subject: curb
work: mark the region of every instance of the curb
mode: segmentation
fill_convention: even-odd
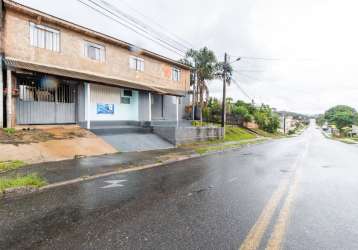
[[[66,181],[59,182],[47,185],[40,188],[23,187],[7,189],[3,191],[2,196],[0,194],[0,198],[9,198],[21,196],[34,193],[48,190],[59,187],[91,180],[118,174],[122,174],[127,173],[149,169],[166,165],[187,160],[192,159],[200,158],[221,153],[235,151],[242,148],[271,141],[274,139],[268,139],[264,140],[253,141],[252,143],[248,143],[243,145],[239,145],[238,147],[229,148],[221,150],[210,151],[203,154],[197,154],[197,153],[185,156],[181,156],[175,159],[141,166],[113,171],[108,172],[89,176],[81,177]],[[21,190],[20,192],[13,192],[13,190]],[[26,193],[21,191],[26,189]]]

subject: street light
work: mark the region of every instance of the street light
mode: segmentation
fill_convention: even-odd
[[[235,60],[231,62],[228,62],[228,56],[226,52],[224,58],[223,76],[223,92],[222,109],[222,115],[221,125],[224,130],[225,131],[226,113],[226,76],[228,68],[227,66],[232,64],[236,62],[241,60],[241,58],[240,57]],[[225,132],[223,136],[225,137]]]
[[[228,64],[232,64],[241,60],[240,56],[238,59],[237,57],[237,59],[233,61],[228,63]]]

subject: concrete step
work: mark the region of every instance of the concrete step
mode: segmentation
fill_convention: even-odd
[[[100,137],[110,144],[120,152],[138,152],[174,148],[174,146],[157,135],[152,133],[143,134],[141,133],[126,133],[124,134],[114,134],[100,135]]]

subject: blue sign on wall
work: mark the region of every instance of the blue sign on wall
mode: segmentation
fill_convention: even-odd
[[[97,104],[97,114],[108,114],[113,115],[114,113],[114,104]]]

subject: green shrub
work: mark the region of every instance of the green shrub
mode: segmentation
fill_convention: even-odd
[[[192,120],[191,125],[195,127],[200,127],[202,124],[202,122],[198,121],[193,121]]]
[[[9,136],[13,135],[14,133],[15,135],[16,130],[13,128],[4,128],[3,131]]]

